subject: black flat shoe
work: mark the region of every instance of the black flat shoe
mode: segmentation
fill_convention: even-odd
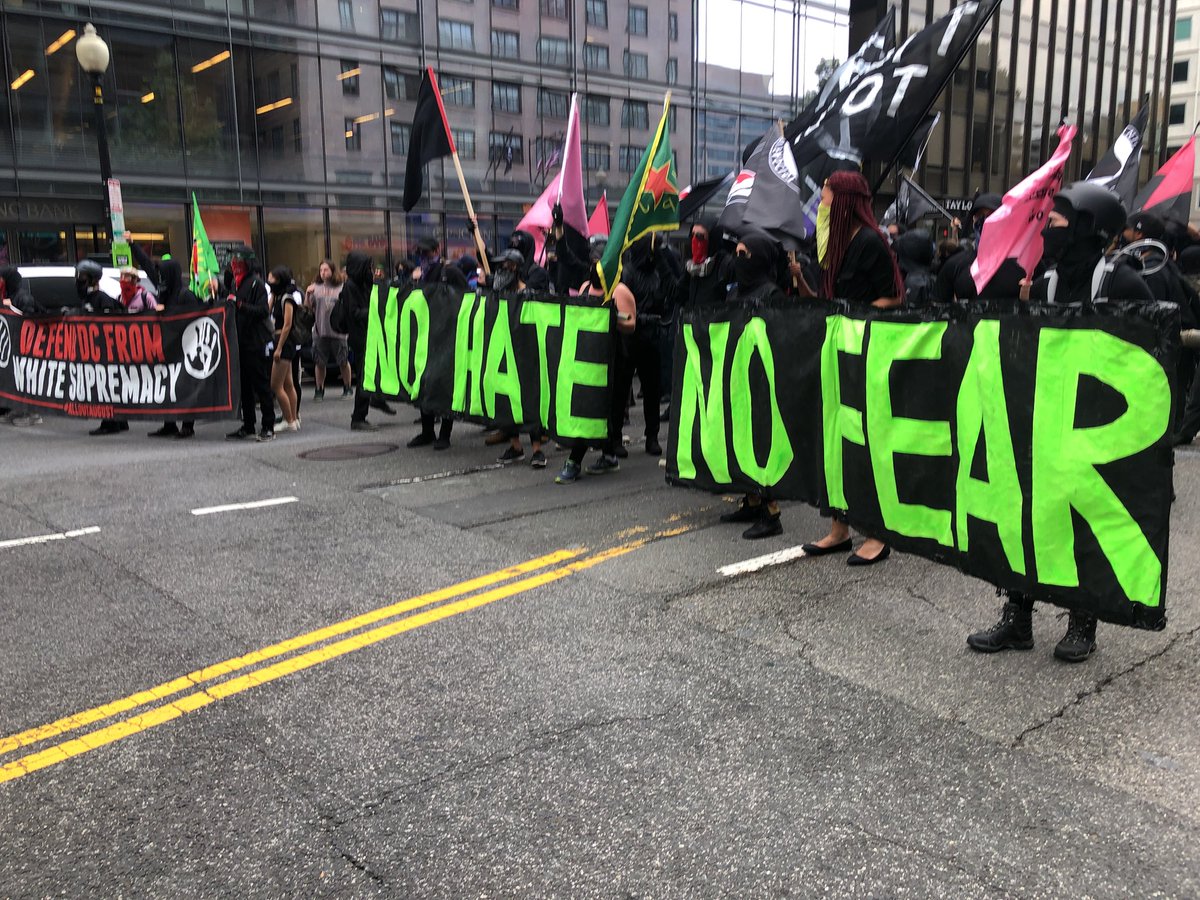
[[[806,556],[819,556],[848,551],[852,549],[852,539],[848,538],[843,541],[829,546],[822,546],[818,544],[807,543],[802,545],[802,550]]]
[[[856,553],[852,553],[847,560],[847,566],[867,566],[884,561],[890,556],[890,547],[885,546],[881,552],[874,558],[867,558],[860,556]]]

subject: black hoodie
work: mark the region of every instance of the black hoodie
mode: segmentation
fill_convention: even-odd
[[[24,314],[32,314],[36,308],[36,304],[23,277],[15,265],[0,267],[0,278],[4,283],[3,291],[0,295],[0,299],[7,299],[11,301],[13,308]]]
[[[197,308],[202,304],[192,291],[183,285],[182,266],[178,261],[171,259],[162,262],[159,268],[160,288],[156,301],[170,312]]]
[[[351,347],[366,348],[371,293],[374,285],[373,278],[373,263],[370,257],[357,251],[353,251],[347,255],[345,267],[347,278],[336,306],[341,308],[338,316],[347,333]]]

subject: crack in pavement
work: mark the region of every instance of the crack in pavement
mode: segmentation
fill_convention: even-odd
[[[921,601],[941,615],[947,617],[961,625],[965,628],[970,629],[975,626],[961,619],[955,612],[943,608],[923,594],[915,590],[911,587],[905,586],[904,590],[909,594],[911,598]]]
[[[1047,727],[1056,720],[1064,717],[1069,710],[1080,705],[1088,698],[1099,694],[1119,679],[1162,657],[1178,644],[1200,634],[1200,625],[1187,631],[1177,633],[1160,649],[1151,653],[1122,670],[1113,673],[1101,679],[1091,688],[1078,692],[1075,698],[1064,704],[1057,710],[1044,719],[1025,728],[1010,742],[1010,748],[1015,749],[1021,746],[1028,736]]]
[[[531,740],[509,752],[498,754],[466,766],[461,763],[453,763],[437,771],[385,791],[377,800],[364,804],[352,815],[338,819],[330,817],[335,829],[371,817],[392,801],[406,794],[411,795],[419,794],[428,787],[435,787],[448,781],[469,779],[478,773],[504,765],[528,753],[552,748],[571,736],[590,730],[596,730],[618,725],[659,721],[676,711],[682,704],[676,703],[659,712],[643,716],[619,716],[595,721],[584,719],[564,728],[546,730],[533,735]]]

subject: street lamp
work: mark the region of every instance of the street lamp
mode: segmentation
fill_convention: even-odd
[[[106,223],[111,223],[108,183],[112,176],[111,162],[108,145],[101,78],[109,66],[110,50],[107,44],[97,33],[93,25],[89,23],[85,26],[84,33],[76,42],[76,54],[80,67],[92,78],[94,113],[101,173],[101,183]],[[110,241],[116,237],[110,234]]]

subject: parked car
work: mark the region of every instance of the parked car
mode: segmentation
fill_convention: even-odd
[[[58,265],[19,265],[18,270],[23,277],[35,301],[44,309],[55,310],[66,308],[77,310],[81,305],[76,288],[76,275],[74,266]],[[99,287],[103,292],[114,299],[120,296],[119,269],[105,266]],[[157,294],[157,286],[152,283],[144,271],[139,270],[140,285],[153,296]]]

